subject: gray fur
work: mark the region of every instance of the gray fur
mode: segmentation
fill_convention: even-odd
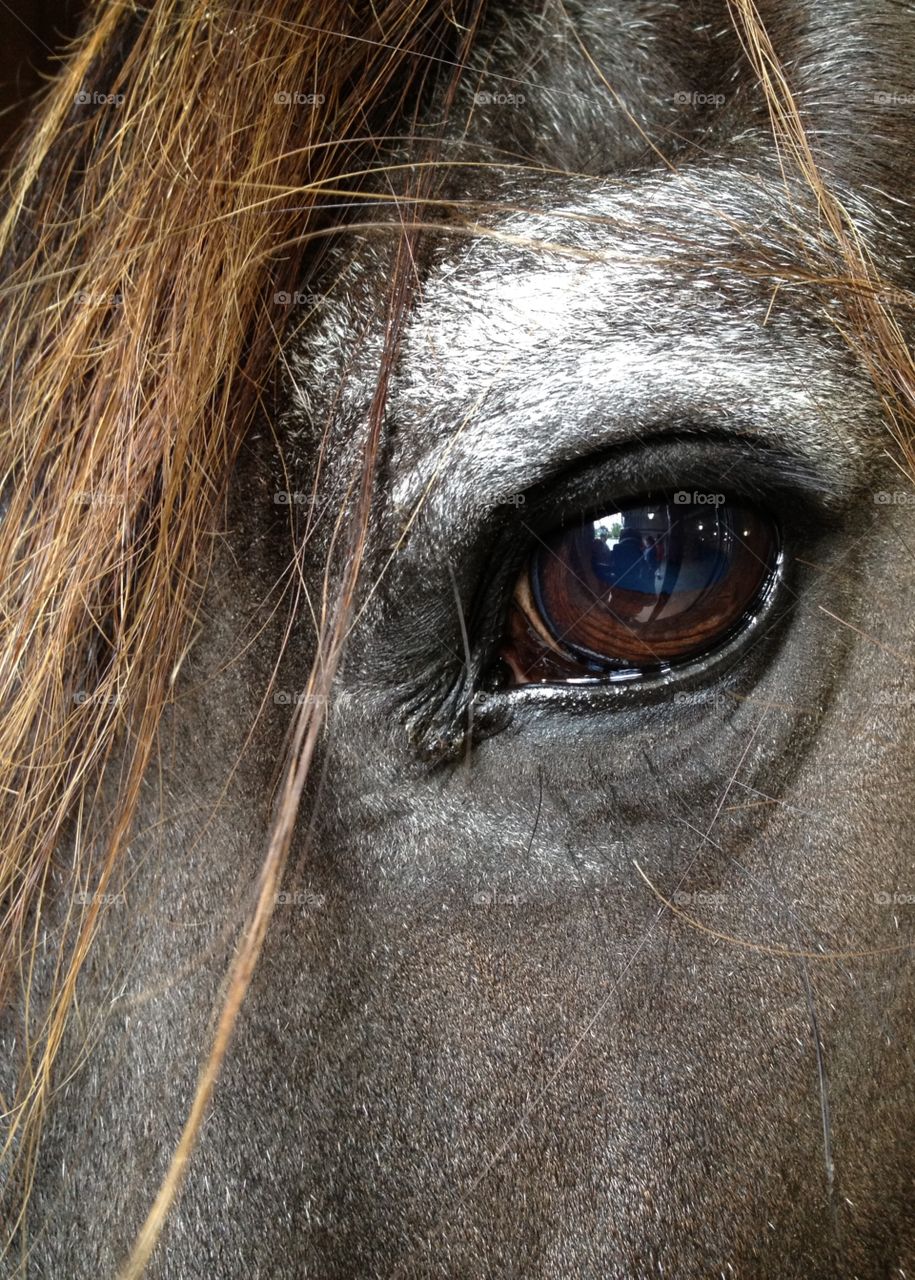
[[[184,1193],[149,1272],[159,1280],[494,1276],[544,1280],[708,1276],[820,1280],[911,1275],[915,1262],[911,952],[819,961],[763,952],[696,931],[664,909],[641,874],[716,932],[800,952],[848,952],[911,943],[915,906],[912,641],[914,508],[874,497],[908,489],[888,459],[876,393],[834,326],[828,294],[788,283],[771,303],[776,271],[803,262],[794,217],[812,234],[814,213],[800,188],[788,210],[766,118],[721,3],[577,3],[522,15],[495,5],[448,134],[447,153],[529,167],[446,173],[441,233],[423,237],[418,286],[387,409],[384,454],[362,600],[284,889],[300,901],[280,904]],[[185,666],[125,873],[124,901],[112,903],[82,993],[69,1058],[91,1037],[94,1051],[56,1097],[32,1207],[32,1277],[114,1276],[152,1200],[186,1113],[223,974],[258,872],[291,708],[271,699],[223,797],[281,644],[281,616],[244,647],[270,612],[264,600],[290,559],[289,508],[274,504],[275,491],[310,492],[317,439],[332,424],[321,494],[329,507],[302,554],[306,590],[275,689],[303,688],[334,515],[354,474],[380,353],[392,236],[344,236],[315,288],[329,299],[287,349],[279,426],[288,479],[266,426],[245,451],[203,632]],[[757,478],[785,525],[790,567],[779,610],[720,658],[643,690],[479,692],[499,615],[482,590],[524,543],[513,494],[543,503],[571,470],[592,469],[611,497],[652,468],[678,488],[731,474]],[[915,107],[875,104],[874,94],[915,90],[911,5],[830,3],[762,6],[794,78],[821,163],[857,216],[891,282],[911,287],[910,186]],[[571,21],[643,127],[678,164],[668,173],[581,58]],[[469,108],[479,90],[524,93],[525,104]],[[455,588],[471,623],[472,663],[465,664]],[[676,93],[725,94],[724,104],[677,105]],[[430,497],[398,551],[404,525],[431,480]],[[465,739],[470,704],[477,708],[469,767]],[[477,217],[494,236],[465,234]],[[741,269],[764,259],[771,275]]]

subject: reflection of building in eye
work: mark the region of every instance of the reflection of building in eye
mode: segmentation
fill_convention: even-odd
[[[592,571],[607,588],[636,592],[657,598],[680,592],[704,590],[724,577],[733,536],[727,509],[685,509],[662,502],[653,504],[634,504],[622,511],[610,513],[592,523],[590,530]]]
[[[592,565],[597,576],[610,587],[654,595],[662,588],[668,551],[669,514],[663,503],[660,507],[637,504],[621,512],[608,513],[592,525]]]
[[[592,565],[594,573],[609,587],[641,592],[655,592],[654,571],[654,545],[644,535],[640,529],[631,524],[626,513],[622,520],[612,517],[596,523],[593,533],[595,539],[592,552]]]

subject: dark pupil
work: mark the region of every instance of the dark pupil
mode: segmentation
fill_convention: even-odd
[[[672,497],[630,505],[552,537],[535,555],[531,568],[532,595],[542,621],[558,644],[588,666],[646,667],[698,655],[718,643],[744,619],[772,575],[777,548],[773,523],[750,507],[724,499],[723,495],[689,495],[689,502],[676,502]]]

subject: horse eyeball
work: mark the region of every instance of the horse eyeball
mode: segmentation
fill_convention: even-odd
[[[603,515],[554,531],[539,542],[515,588],[500,653],[515,685],[654,671],[695,659],[715,649],[748,622],[774,579],[779,553],[778,531],[773,520],[761,511],[723,494],[678,493],[657,498],[641,497]]]

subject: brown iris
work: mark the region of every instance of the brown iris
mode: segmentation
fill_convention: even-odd
[[[584,678],[623,672],[651,671],[701,656],[718,646],[749,619],[773,579],[778,555],[778,536],[772,520],[753,508],[720,494],[679,493],[640,499],[602,516],[559,531],[540,541],[516,587],[500,655],[516,684]]]

